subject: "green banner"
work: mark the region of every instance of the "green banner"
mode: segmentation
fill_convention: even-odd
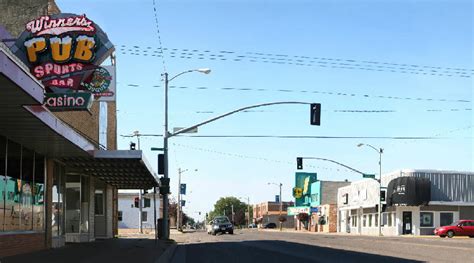
[[[46,93],[44,103],[51,111],[82,111],[90,109],[93,101],[91,93],[79,92],[81,93]]]

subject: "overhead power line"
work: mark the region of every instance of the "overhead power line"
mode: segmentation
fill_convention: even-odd
[[[234,157],[242,159],[249,159],[254,160],[274,163],[278,163],[284,165],[290,165],[294,166],[297,165],[293,162],[270,159],[265,157],[250,156],[242,154],[225,152],[208,149],[204,148],[191,146],[177,143],[173,143],[172,145],[193,150],[215,154],[221,155],[229,157]],[[310,165],[308,163],[307,167],[315,168],[320,169],[332,171],[336,171],[341,172],[346,171],[346,169],[332,168],[327,168],[329,167]]]
[[[398,100],[415,101],[442,102],[470,103],[472,100],[462,99],[453,99],[435,98],[413,97],[403,96],[385,95],[363,94],[354,93],[350,92],[334,91],[306,90],[291,89],[279,89],[251,88],[233,88],[229,87],[219,88],[215,88],[203,86],[192,87],[186,86],[169,86],[170,89],[192,89],[205,91],[206,90],[238,91],[251,92],[274,92],[287,93],[320,94],[332,96],[353,97],[380,99]],[[147,85],[135,84],[123,84],[119,84],[130,87],[155,87],[157,88],[162,86],[156,84]]]
[[[240,53],[233,51],[224,50],[216,51],[193,49],[163,48],[163,50],[169,51],[169,58],[190,59],[196,59],[200,60],[204,59],[218,61],[245,62],[262,63],[282,65],[303,66],[316,67],[334,69],[346,69],[396,73],[420,75],[454,77],[471,78],[474,74],[474,69],[470,69],[454,67],[446,67],[399,63],[367,60],[360,60],[337,58],[305,56],[297,55],[279,54],[256,52],[248,52]],[[161,56],[159,49],[149,46],[144,47],[135,45],[119,45],[119,52],[122,54],[157,57]]]

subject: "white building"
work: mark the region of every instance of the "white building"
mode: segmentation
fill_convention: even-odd
[[[119,190],[118,195],[118,229],[139,229],[140,215],[138,206],[139,194],[138,190]],[[142,212],[143,230],[154,230],[154,198],[152,190],[151,193],[144,194],[142,197]],[[156,197],[156,219],[160,218],[160,207],[161,208],[159,195],[157,192]]]
[[[432,235],[435,228],[443,225],[447,225],[459,219],[474,219],[474,172],[469,172],[426,170],[401,170],[382,176],[381,185],[386,194],[386,200],[382,206],[382,235],[401,235],[405,234],[420,235]],[[365,179],[338,189],[338,231],[359,234],[378,235],[378,210],[379,186],[378,182],[372,179]]]

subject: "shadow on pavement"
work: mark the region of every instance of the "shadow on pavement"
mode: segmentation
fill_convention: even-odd
[[[174,243],[171,241],[163,241],[159,240],[155,243],[155,239],[123,238],[115,238],[86,243],[78,243],[68,244],[64,247],[55,249],[51,249],[25,254],[2,258],[0,260],[1,263],[45,262],[52,263],[89,263],[98,262],[102,263],[109,262],[129,262],[136,263],[155,262],[159,257],[165,251],[167,247]]]
[[[184,245],[185,259],[185,263],[204,262],[208,263],[219,262],[243,262],[274,263],[283,262],[281,263],[296,262],[300,263],[307,262],[385,262],[423,262],[419,261],[387,256],[322,247],[282,241],[272,241],[267,240],[263,241],[251,241],[229,242],[191,244]]]

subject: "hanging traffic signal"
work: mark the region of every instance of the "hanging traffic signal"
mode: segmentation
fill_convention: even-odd
[[[136,144],[134,142],[130,142],[130,150],[136,150]]]
[[[139,207],[139,197],[135,197],[134,200],[134,207],[137,208]]]
[[[303,169],[303,158],[301,157],[297,157],[297,169],[299,170]]]
[[[310,105],[310,121],[311,125],[315,125],[319,126],[320,124],[321,108],[321,104],[319,103],[314,103]]]
[[[163,175],[164,173],[164,167],[165,169],[164,164],[165,166],[164,158],[164,154],[158,154],[158,174]]]

